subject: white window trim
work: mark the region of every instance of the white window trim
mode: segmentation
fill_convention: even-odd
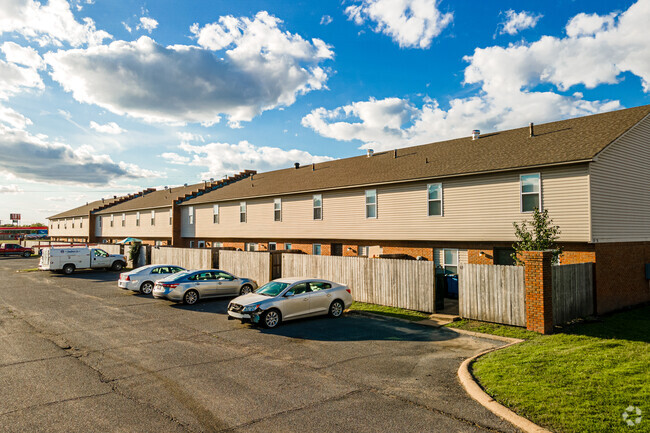
[[[537,172],[535,173],[526,173],[520,174],[519,179],[519,183],[520,189],[519,187],[520,195],[519,193],[520,203],[520,213],[531,214],[535,211],[523,211],[523,198],[524,194],[529,195],[538,194],[539,198],[539,212],[543,211],[542,192],[542,183],[541,172]],[[537,175],[539,179],[539,191],[536,193],[523,193],[523,186],[522,177],[531,175]]]
[[[201,240],[199,240],[197,244],[198,248],[205,248],[205,241]]]
[[[241,201],[239,207],[239,222],[242,223],[246,223],[247,221],[247,202],[245,201]],[[242,213],[244,217],[243,220],[242,222]],[[243,213],[242,210],[242,205],[243,207]]]
[[[318,221],[324,220],[323,219],[323,195],[321,194],[314,194],[312,198],[312,216],[313,220]],[[320,218],[315,218],[314,215],[314,210],[316,209],[320,209]],[[320,206],[316,206],[314,202],[317,196],[320,197]]]
[[[365,209],[366,219],[377,219],[378,217],[378,197],[377,190],[375,189],[367,189],[369,190],[365,190],[364,197],[365,205]],[[368,201],[368,192],[371,192],[369,191],[374,191],[374,196],[375,200],[374,204],[371,205],[374,206],[375,211],[375,215],[374,217],[368,216],[368,207],[369,205],[367,199]]]
[[[220,214],[219,216],[220,211],[219,204],[214,204],[213,207],[213,224],[219,224],[219,222]]]
[[[276,222],[281,222],[282,220],[282,199],[280,198],[275,198],[273,202],[273,221]],[[275,214],[276,211],[279,211],[279,219],[276,219]],[[280,204],[279,205],[279,209],[275,209],[276,203]]]
[[[189,244],[189,248],[194,248],[194,241],[190,241]]]
[[[442,182],[438,182],[436,183],[431,183],[427,184],[426,190],[427,204],[426,212],[428,217],[444,217],[444,187]],[[440,185],[440,200],[435,200],[429,199],[429,188],[433,185]],[[429,212],[429,203],[433,201],[440,201],[441,207],[440,205],[441,210],[440,215],[431,215]]]
[[[320,244],[314,243],[316,244],[312,244],[312,255],[322,255],[322,244]],[[315,254],[316,246],[318,246],[319,250],[319,254]]]
[[[155,224],[155,210],[152,210],[151,213],[151,225],[154,226]]]
[[[273,245],[275,247],[274,250],[277,250],[277,243],[275,242],[269,242],[268,245],[268,250],[271,251],[271,245]]]
[[[194,207],[192,206],[188,206],[188,223],[189,225],[193,225],[194,223]]]
[[[459,249],[449,248],[443,248],[442,251],[442,266],[443,270],[448,266],[456,266],[458,271],[459,263]],[[446,256],[445,252],[447,251],[454,251],[456,252],[455,257],[456,255],[456,262],[455,264],[451,263],[447,264],[446,261]]]
[[[283,245],[285,250],[291,250],[292,248],[292,243],[284,243],[284,245]]]
[[[173,209],[170,209],[169,214],[169,225],[172,225],[173,223]]]
[[[138,212],[140,211],[136,212],[136,226],[139,227],[140,225],[140,212]]]
[[[122,213],[122,217],[121,222],[122,227],[125,227],[126,214],[124,213]]]

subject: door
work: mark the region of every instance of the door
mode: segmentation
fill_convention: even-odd
[[[194,288],[199,292],[199,297],[202,298],[213,297],[217,295],[217,283],[215,275],[211,272],[201,272],[189,278],[194,284]]]
[[[216,289],[215,294],[221,296],[225,296],[230,295],[239,294],[239,289],[240,281],[233,276],[223,271],[214,272],[216,281]]]
[[[308,284],[311,291],[310,302],[310,313],[316,314],[319,313],[327,313],[327,312],[332,301],[331,285],[328,283],[320,282],[314,281],[316,282],[309,282]]]
[[[108,253],[100,249],[93,249],[91,252],[91,268],[97,268],[108,267],[112,266],[111,259]]]
[[[516,264],[514,260],[511,255],[515,252],[514,248],[503,247],[505,248],[494,248],[493,252],[494,258],[494,265],[508,265],[513,266]]]
[[[289,290],[294,293],[293,296],[285,297],[282,302],[282,314],[284,319],[288,319],[298,317],[304,315],[309,314],[311,293],[307,283],[298,283]]]
[[[343,245],[340,243],[335,243],[331,244],[331,255],[334,256],[342,256],[343,252]]]

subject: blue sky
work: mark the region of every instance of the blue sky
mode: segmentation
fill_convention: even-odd
[[[474,128],[488,132],[650,103],[650,38],[646,38],[650,1],[469,1],[459,2],[424,0],[266,1],[166,1],[147,2],[91,0],[9,0],[0,13],[0,220],[6,222],[10,212],[21,212],[24,222],[43,221],[48,216],[96,199],[150,187],[191,183],[252,168],[261,171],[290,167],[295,160],[304,163],[357,155],[369,148],[384,150],[469,135]]]

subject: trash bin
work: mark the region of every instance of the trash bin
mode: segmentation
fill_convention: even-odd
[[[444,272],[436,272],[435,277],[435,287],[434,312],[443,311],[445,307],[444,303],[444,299],[446,295],[446,288],[445,277]]]
[[[455,299],[458,299],[459,288],[458,287],[458,274],[445,274],[445,279],[447,291],[447,297]]]

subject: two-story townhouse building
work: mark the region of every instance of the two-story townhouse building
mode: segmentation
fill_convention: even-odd
[[[98,242],[112,243],[127,237],[137,238],[150,245],[179,245],[180,233],[179,210],[175,201],[200,196],[205,193],[227,186],[251,175],[255,171],[246,171],[239,174],[216,181],[212,180],[196,184],[171,187],[167,187],[116,205],[94,212],[93,231],[93,238]]]
[[[650,105],[624,110],[407,148],[257,174],[243,181],[194,197],[180,200],[180,243],[185,246],[229,246],[244,249],[300,249],[309,254],[355,255],[401,253],[424,257],[453,273],[461,263],[509,264],[514,238],[513,223],[528,219],[535,207],[548,210],[553,222],[561,227],[560,242],[564,248],[562,264],[596,261],[598,311],[602,312],[650,300],[650,285],[645,278],[644,265],[650,261]]]
[[[115,196],[108,198],[104,198],[92,202],[88,202],[84,205],[68,210],[52,216],[48,217],[48,232],[49,236],[52,240],[69,242],[94,242],[93,235],[91,228],[93,219],[93,213],[150,193],[156,189],[149,188],[138,193],[121,196]]]

